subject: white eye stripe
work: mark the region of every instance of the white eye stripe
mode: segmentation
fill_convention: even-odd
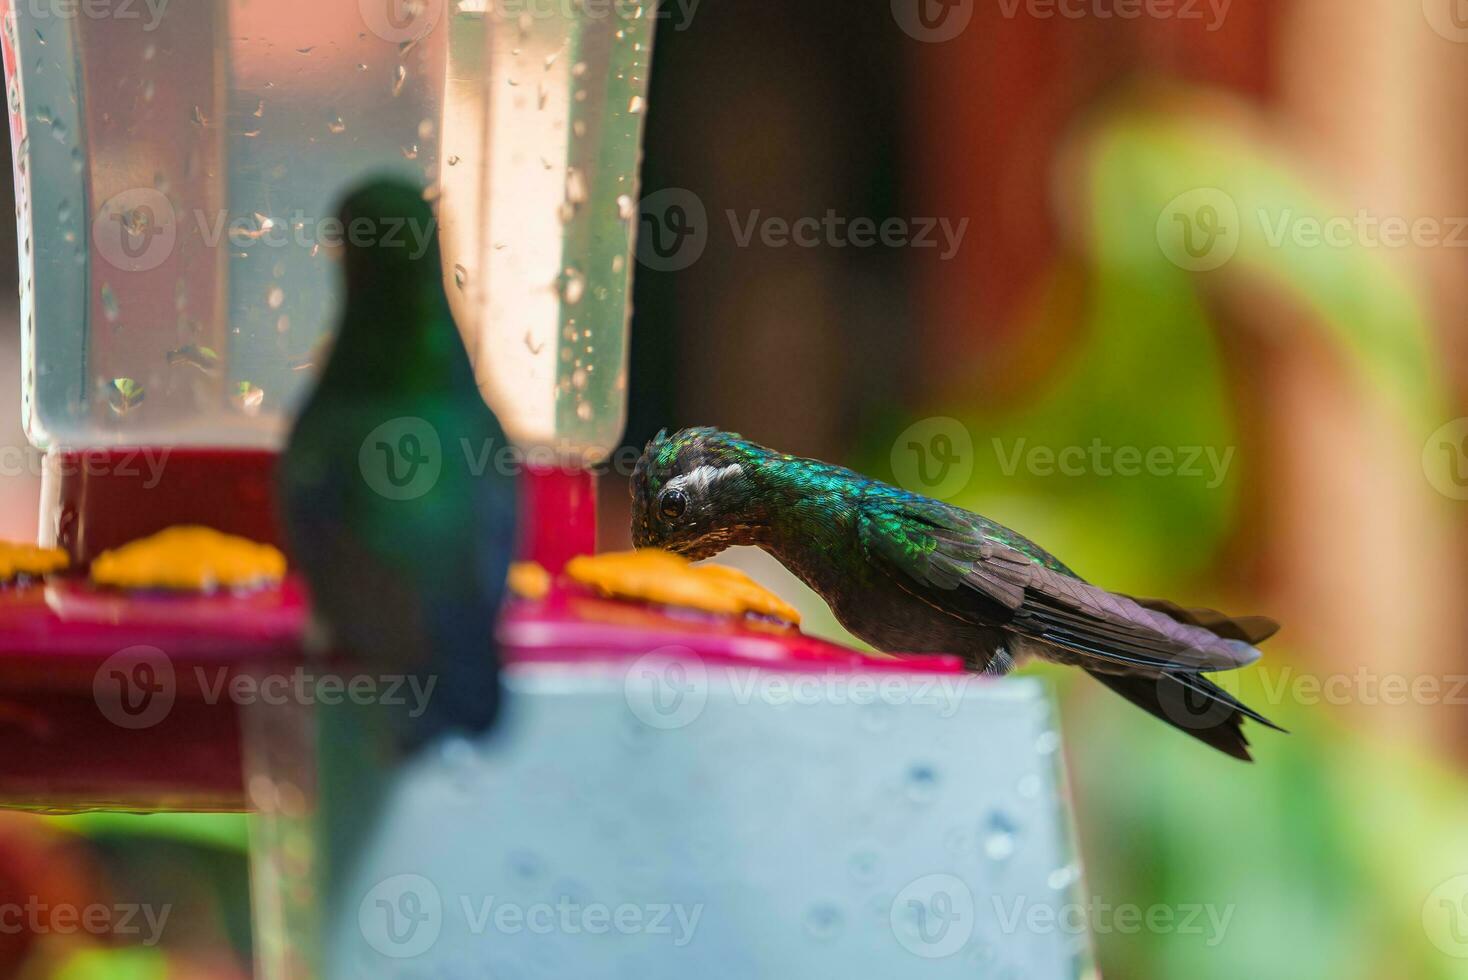
[[[667,488],[686,490],[691,489],[699,493],[706,493],[712,486],[725,479],[742,473],[742,467],[738,464],[730,464],[721,468],[709,465],[702,465],[687,473],[678,476],[668,481]]]

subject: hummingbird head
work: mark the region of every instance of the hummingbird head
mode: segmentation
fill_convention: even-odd
[[[669,437],[664,430],[648,444],[635,467],[631,481],[633,542],[636,547],[659,547],[696,561],[711,556],[732,545],[755,543],[761,521],[755,503],[757,496],[756,476],[761,456],[770,452],[734,434],[707,427],[684,429]]]

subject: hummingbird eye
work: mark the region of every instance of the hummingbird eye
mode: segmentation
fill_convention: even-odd
[[[659,496],[659,510],[663,517],[670,519],[676,519],[680,517],[686,512],[688,503],[687,496],[680,488],[668,488]]]

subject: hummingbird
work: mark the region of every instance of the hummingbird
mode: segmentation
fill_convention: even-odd
[[[881,482],[839,466],[778,452],[729,432],[703,426],[655,436],[639,457],[631,477],[633,545],[659,547],[693,560],[706,559],[735,544],[765,549],[824,599],[846,630],[883,652],[958,654],[969,670],[1000,676],[1028,657],[1079,667],[1138,707],[1230,756],[1252,762],[1242,725],[1244,718],[1284,731],[1204,676],[1252,664],[1262,655],[1255,645],[1278,631],[1276,622],[1260,616],[1239,617],[1106,591],[1083,580],[1053,555],[1020,534],[976,513]]]
[[[393,721],[408,749],[448,731],[477,735],[493,723],[500,698],[494,631],[514,542],[515,488],[513,477],[470,464],[506,437],[483,397],[445,294],[435,217],[420,188],[391,178],[372,182],[349,196],[339,210],[343,228],[352,229],[342,257],[345,276],[344,307],[328,361],[290,436],[279,473],[282,508],[293,557],[308,581],[320,646],[384,673],[406,676],[425,703],[411,706]]]

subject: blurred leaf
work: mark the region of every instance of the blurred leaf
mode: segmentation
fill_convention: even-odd
[[[126,948],[92,948],[80,950],[68,956],[63,964],[54,971],[52,980],[162,980],[169,975],[168,959],[161,950],[154,948],[130,947]]]
[[[157,837],[244,853],[247,848],[247,815],[231,813],[174,813],[134,814],[97,811],[46,819],[59,829],[89,836],[140,836]]]

